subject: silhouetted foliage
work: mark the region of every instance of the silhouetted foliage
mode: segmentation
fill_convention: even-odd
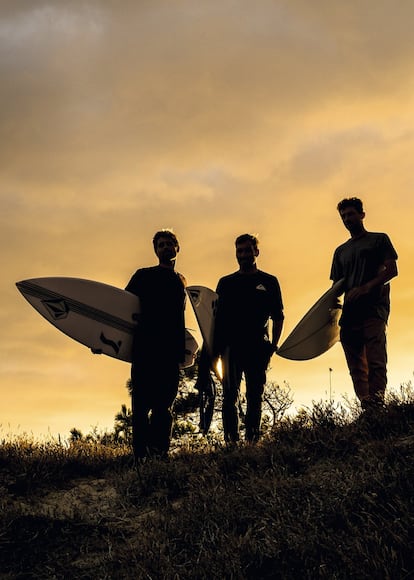
[[[218,440],[190,439],[187,447],[176,450],[168,461],[155,459],[134,467],[128,447],[91,441],[37,443],[24,438],[0,443],[0,486],[2,494],[2,518],[0,522],[1,578],[175,578],[183,580],[211,578],[266,579],[300,578],[305,579],[386,578],[400,580],[414,576],[414,555],[412,533],[414,522],[414,393],[410,385],[401,387],[400,392],[387,394],[386,406],[374,414],[361,413],[356,405],[347,408],[337,403],[321,401],[293,416],[283,416],[259,443],[228,448]]]

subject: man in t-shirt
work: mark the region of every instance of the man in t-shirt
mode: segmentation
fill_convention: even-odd
[[[271,356],[275,352],[282,329],[284,316],[280,287],[277,278],[257,269],[256,260],[259,254],[258,239],[250,234],[243,234],[236,239],[235,244],[239,270],[220,279],[217,286],[218,300],[215,322],[214,345],[214,355],[221,356],[223,371],[223,406],[222,411],[224,434],[226,442],[237,442],[239,438],[239,421],[237,404],[242,376],[245,373],[247,408],[245,422],[247,441],[257,441],[260,434],[261,410],[267,367]],[[271,339],[269,335],[269,317],[273,321]]]
[[[364,410],[377,408],[383,405],[385,391],[387,383],[387,362],[386,329],[390,308],[390,287],[387,283],[398,274],[396,262],[398,256],[388,236],[384,233],[368,232],[363,225],[364,213],[362,201],[355,197],[343,199],[337,206],[341,219],[351,235],[350,239],[338,247],[334,253],[330,278],[335,282],[344,277],[343,291],[345,292],[343,309],[340,321],[340,338],[356,394]]]
[[[141,308],[140,318],[135,331],[131,371],[133,442],[134,455],[137,460],[150,456],[165,456],[169,450],[173,418],[171,410],[178,391],[180,363],[184,361],[185,353],[185,324],[184,319],[185,297],[185,278],[174,269],[179,246],[177,238],[171,230],[160,230],[154,236],[153,241],[154,251],[160,263],[156,266],[138,269],[132,277],[125,289],[139,297]]]

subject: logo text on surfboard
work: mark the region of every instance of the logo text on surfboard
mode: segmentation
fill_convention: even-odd
[[[69,308],[65,300],[61,299],[49,299],[47,300],[42,300],[42,303],[45,307],[49,313],[55,320],[59,320],[63,319],[67,317],[69,312]]]
[[[101,331],[100,339],[102,343],[109,346],[114,349],[114,351],[118,354],[122,344],[122,341],[118,341],[117,343],[105,337],[104,333],[102,332]]]

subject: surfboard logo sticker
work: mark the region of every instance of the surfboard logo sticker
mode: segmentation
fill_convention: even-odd
[[[122,345],[122,341],[118,341],[117,343],[105,337],[104,333],[102,332],[101,331],[100,339],[102,343],[113,348],[114,352],[118,354]]]
[[[47,300],[43,300],[41,301],[44,306],[48,312],[54,320],[61,320],[67,318],[70,309],[68,305],[64,299],[49,299]]]
[[[195,289],[188,289],[188,291],[190,295],[193,302],[194,306],[198,306],[200,302],[200,291]]]

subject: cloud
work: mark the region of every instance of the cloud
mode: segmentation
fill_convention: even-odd
[[[66,184],[72,188],[127,173],[150,176],[167,161],[184,167],[221,162],[235,166],[248,157],[252,162],[251,143],[259,156],[272,138],[275,147],[317,107],[333,98],[345,103],[376,92],[398,94],[398,73],[411,71],[412,53],[408,49],[408,28],[400,14],[397,20],[389,2],[379,2],[375,11],[348,2],[346,9],[323,1],[309,9],[305,2],[282,3],[262,2],[259,9],[246,2],[212,2],[204,5],[156,2],[124,3],[121,11],[116,3],[74,2],[64,7],[44,2],[14,13],[10,10],[1,28],[2,116],[7,145],[1,152],[10,172],[20,170],[21,180]],[[394,39],[392,58],[388,59],[387,33]],[[388,14],[392,29],[390,34],[382,24]],[[370,29],[368,17],[379,26]]]
[[[292,325],[326,286],[333,249],[346,238],[335,205],[346,192],[360,193],[366,204],[368,226],[389,232],[401,256],[401,279],[409,285],[412,209],[414,126],[412,109],[413,69],[412,25],[414,5],[386,0],[335,2],[328,0],[262,0],[227,0],[167,2],[158,0],[124,1],[73,0],[64,4],[41,0],[3,1],[0,10],[0,128],[0,172],[1,184],[0,243],[2,258],[2,351],[9,354],[10,371],[4,384],[25,381],[32,369],[38,385],[47,377],[48,356],[74,364],[79,346],[69,340],[61,350],[40,331],[42,322],[13,287],[15,280],[44,275],[70,275],[98,279],[123,287],[136,267],[155,263],[151,237],[159,227],[174,227],[183,246],[177,264],[191,282],[215,286],[219,276],[236,269],[234,238],[243,231],[258,232],[262,243],[260,266],[280,276],[285,296],[287,326]],[[76,382],[82,385],[95,375],[100,386],[104,364],[82,360],[80,367],[92,365]],[[115,412],[119,397],[111,388],[113,368],[104,376]],[[395,324],[400,329],[407,318],[406,297]],[[19,365],[27,375],[12,374]],[[53,375],[48,388],[54,394]]]

